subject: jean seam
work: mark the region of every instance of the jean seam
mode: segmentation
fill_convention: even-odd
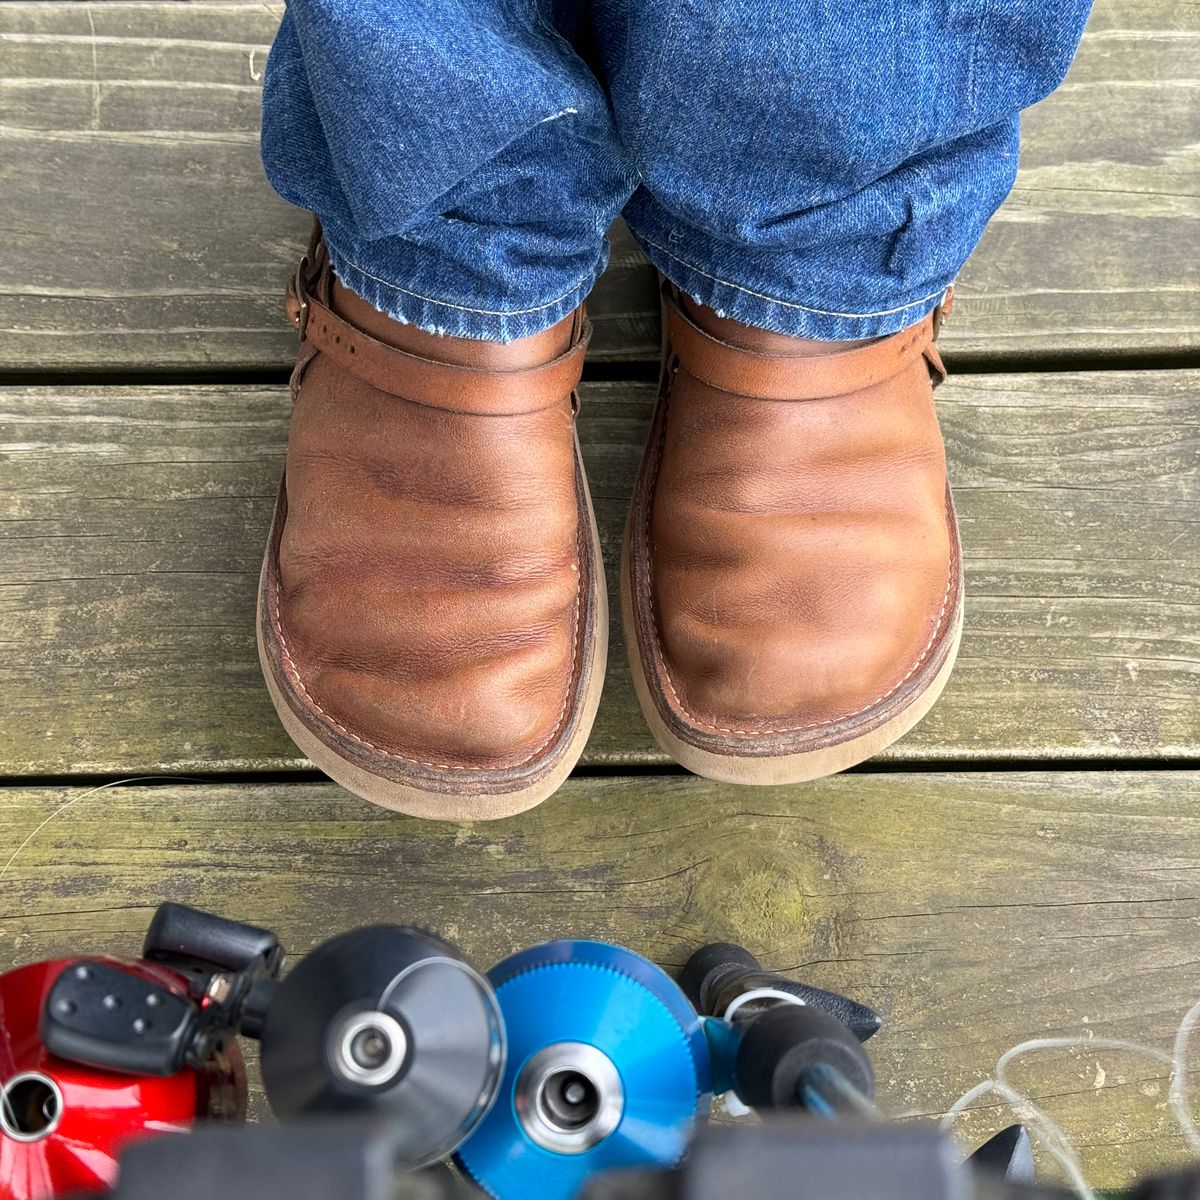
[[[549,15],[543,12],[540,3],[535,3],[532,7],[533,21],[537,28],[550,40],[558,44],[572,57],[578,59],[579,55],[577,50],[571,43],[554,25]]]
[[[381,286],[393,291],[436,306],[477,315],[499,317],[522,316],[546,310],[560,304],[585,287],[595,271],[594,267],[561,295],[555,299],[543,304],[529,308],[512,310],[494,310],[470,307],[426,296],[387,281],[369,272],[340,251],[333,249],[344,264]]]
[[[679,257],[656,242],[645,237],[645,242],[684,267],[714,282],[754,298],[784,307],[824,316],[848,319],[862,319],[892,315],[926,303],[937,298],[946,292],[948,284],[910,302],[886,309],[869,312],[841,312],[819,308],[776,298],[747,288],[709,273]]]

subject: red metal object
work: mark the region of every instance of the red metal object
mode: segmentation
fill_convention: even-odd
[[[49,1200],[72,1193],[100,1191],[111,1187],[116,1178],[118,1154],[129,1140],[188,1129],[198,1120],[211,1117],[239,1119],[245,1115],[245,1071],[235,1042],[199,1071],[188,1068],[168,1078],[117,1074],[81,1066],[50,1055],[39,1040],[39,1023],[46,993],[71,959],[31,964],[0,977],[0,1200]],[[186,982],[177,974],[150,963],[107,959],[110,964],[150,980],[179,994],[187,993]]]

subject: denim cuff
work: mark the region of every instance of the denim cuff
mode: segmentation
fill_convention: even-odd
[[[739,248],[698,230],[692,232],[673,219],[659,241],[647,231],[646,222],[630,220],[631,233],[657,269],[692,300],[743,324],[795,337],[833,341],[875,338],[897,332],[918,323],[942,302],[955,277],[951,276],[922,289],[917,297],[903,295],[870,304],[869,311],[839,311],[804,294],[804,280],[823,271],[804,256],[778,252],[769,253],[769,269],[763,265],[764,251]],[[786,296],[772,295],[771,281],[782,277],[793,283]],[[854,278],[853,270],[830,270],[835,264],[825,263],[823,273],[846,279]]]
[[[365,255],[345,253],[325,229],[325,240],[334,274],[346,287],[392,319],[438,335],[498,342],[508,342],[544,331],[574,311],[588,295],[607,264],[609,249],[606,241],[602,241],[599,255],[591,270],[563,293],[547,301],[531,298],[528,303],[511,310],[495,310],[472,298],[448,298],[431,296],[415,286],[388,281],[379,267],[359,261]],[[447,280],[453,278],[453,271],[448,267],[444,273]]]

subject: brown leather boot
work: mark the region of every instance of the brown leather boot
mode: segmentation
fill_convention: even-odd
[[[575,392],[590,331],[582,308],[548,331],[506,346],[432,335],[391,320],[332,280],[327,254],[318,243],[289,288],[289,313],[303,339],[292,383],[294,406],[286,469],[261,576],[258,625],[260,658],[273,702],[289,735],[316,765],[347,788],[376,803],[421,817],[485,820],[524,811],[552,794],[577,762],[592,725],[603,680],[607,635],[607,608],[598,538],[574,428]]]
[[[685,313],[674,290],[664,285],[664,367],[658,407],[631,508],[621,562],[625,640],[641,705],[663,751],[697,774],[729,782],[767,784],[800,781],[834,773],[871,756],[909,730],[932,706],[951,672],[961,630],[963,589],[957,526],[932,394],[945,372],[933,343],[942,311],[901,333],[839,353],[813,356],[811,345],[709,316],[707,331]]]

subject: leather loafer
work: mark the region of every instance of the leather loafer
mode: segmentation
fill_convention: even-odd
[[[288,309],[303,339],[291,386],[294,406],[285,473],[262,570],[258,609],[259,654],[271,698],[288,733],[314,764],[353,792],[386,807],[423,817],[463,820],[505,817],[535,805],[559,787],[581,755],[598,706],[606,656],[607,610],[598,537],[575,433],[576,391],[590,330],[582,307],[550,330],[510,346],[442,338],[392,321],[334,283],[325,247],[317,239],[289,289]]]
[[[623,547],[621,589],[626,642],[641,707],[663,751],[696,774],[734,783],[792,783],[836,772],[872,756],[910,729],[932,706],[950,675],[962,626],[963,586],[959,537],[932,391],[946,376],[934,342],[945,305],[908,330],[840,352],[814,355],[812,344],[715,319],[705,323],[668,284],[663,286],[664,360],[657,410],[635,490]]]

